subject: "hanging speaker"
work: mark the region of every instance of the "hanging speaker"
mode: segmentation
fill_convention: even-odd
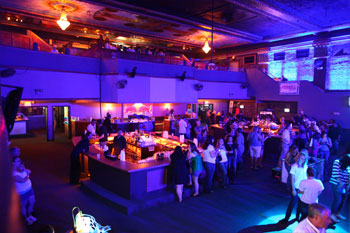
[[[203,88],[203,84],[197,83],[199,84],[194,84],[194,89],[197,91],[201,91]]]
[[[123,79],[124,80],[119,80],[117,83],[117,87],[120,89],[124,89],[125,88],[127,84],[127,80]]]
[[[10,133],[12,131],[17,113],[22,94],[23,92],[23,88],[17,88],[14,90],[10,91],[4,101],[2,101],[2,106],[6,125],[8,133]]]
[[[0,73],[0,77],[9,77],[13,76],[16,72],[16,70],[11,68],[9,68],[2,70]]]
[[[133,78],[137,75],[136,74],[137,67],[135,67],[137,66],[133,67],[132,71],[129,73],[128,72],[129,77]]]

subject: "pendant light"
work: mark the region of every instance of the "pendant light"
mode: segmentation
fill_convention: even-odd
[[[208,39],[206,39],[204,46],[202,48],[203,51],[207,54],[211,49],[210,45],[209,47]]]
[[[64,9],[64,6],[62,6],[61,15],[59,20],[57,20],[57,23],[63,31],[67,29],[70,25],[70,23],[67,18],[67,13]]]

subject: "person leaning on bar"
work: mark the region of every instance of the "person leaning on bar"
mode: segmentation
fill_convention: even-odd
[[[79,184],[80,175],[81,171],[80,156],[81,153],[87,153],[89,150],[89,142],[92,137],[92,133],[88,133],[83,136],[82,140],[78,142],[78,143],[73,149],[71,153],[70,160],[70,184]]]
[[[115,155],[117,155],[118,156],[122,150],[125,150],[126,146],[126,140],[124,136],[123,137],[123,132],[122,130],[118,130],[118,132],[117,136],[114,137],[113,148],[114,146]]]

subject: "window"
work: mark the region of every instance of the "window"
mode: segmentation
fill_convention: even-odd
[[[297,50],[296,53],[296,58],[300,58],[309,57],[309,49],[303,49],[301,50]]]
[[[280,52],[282,53],[275,53],[274,56],[274,61],[284,60],[285,58],[285,52]]]

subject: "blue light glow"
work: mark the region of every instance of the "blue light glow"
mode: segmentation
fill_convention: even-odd
[[[279,221],[285,217],[285,214],[278,214],[280,215],[275,215],[268,217],[265,219],[259,222],[258,225],[262,225],[275,224]],[[327,229],[327,233],[348,233],[344,229],[338,226],[337,225],[335,230],[331,229]],[[285,233],[289,232],[292,233],[294,229],[295,229],[298,224],[298,222],[294,222],[294,223],[288,226],[287,228],[279,232],[285,232]],[[292,221],[293,217],[293,215],[291,219]]]
[[[288,61],[290,62],[285,62],[283,65],[283,76],[289,80],[287,81],[297,81],[297,62]]]
[[[268,72],[275,77],[271,78],[279,78],[283,75],[286,78],[291,81],[299,81],[303,80],[308,81],[313,81],[313,65],[314,61],[311,57],[305,58],[296,59],[296,50],[286,52],[286,60],[282,61],[273,61],[274,53],[269,53]],[[310,49],[310,54],[313,53],[313,49]]]
[[[298,80],[310,81],[311,82],[313,81],[314,67],[313,69],[314,60],[312,59],[307,58],[305,59],[298,59],[301,61],[298,61],[297,74]]]
[[[328,72],[328,77],[329,77],[326,84],[326,89],[331,90],[350,90],[350,56],[340,56],[338,57],[332,57],[328,59],[328,63],[329,67]]]

